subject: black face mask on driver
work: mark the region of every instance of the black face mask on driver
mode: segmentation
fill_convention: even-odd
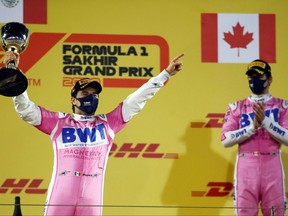
[[[96,110],[98,106],[98,98],[91,94],[83,98],[76,98],[80,103],[82,105],[78,106],[75,105],[77,108],[83,111],[88,114],[93,114]]]
[[[250,79],[249,82],[249,86],[251,90],[253,93],[258,95],[262,94],[266,86],[264,86],[265,82],[269,79],[262,80],[258,78],[254,77]]]

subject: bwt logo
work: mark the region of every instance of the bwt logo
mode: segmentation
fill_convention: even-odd
[[[40,184],[43,182],[43,179],[19,179],[19,180],[7,178],[1,186],[0,189],[0,194],[5,194],[10,192],[12,194],[20,194],[23,190],[28,194],[45,194],[47,191],[47,189],[39,189]]]
[[[179,157],[178,153],[162,153],[156,152],[157,148],[161,145],[157,143],[146,144],[148,143],[139,143],[135,145],[131,143],[125,143],[120,147],[117,146],[117,144],[113,143],[111,150],[109,154],[110,157],[121,158],[127,157],[130,158],[137,158],[141,157],[144,158],[165,159],[178,159]]]
[[[209,119],[205,122],[191,122],[190,127],[193,128],[221,128],[223,124],[225,115],[225,113],[208,113],[205,117]]]
[[[78,129],[72,128],[62,128],[62,141],[64,144],[67,143],[75,142],[76,140],[82,142],[80,143],[85,143],[88,141],[88,137],[91,142],[95,142],[97,139],[104,140],[106,139],[106,136],[103,123],[97,125],[93,128],[76,128]]]

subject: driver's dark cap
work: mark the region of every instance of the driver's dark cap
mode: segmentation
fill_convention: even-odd
[[[79,90],[83,90],[84,88],[89,87],[95,88],[98,94],[102,91],[102,87],[100,83],[94,79],[87,78],[83,78],[83,79],[78,80],[75,84],[71,91],[71,96],[75,97],[77,93]]]
[[[257,59],[248,64],[246,75],[250,76],[254,74],[261,76],[265,74],[269,77],[271,76],[271,68],[269,64],[265,61],[263,60]]]

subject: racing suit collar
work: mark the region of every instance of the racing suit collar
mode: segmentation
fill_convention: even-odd
[[[72,116],[75,120],[80,121],[91,121],[95,120],[96,117],[94,116],[89,116],[77,114],[73,113]]]
[[[254,94],[251,94],[248,98],[250,101],[255,102],[265,102],[272,98],[272,95],[268,93],[266,94],[258,95]]]

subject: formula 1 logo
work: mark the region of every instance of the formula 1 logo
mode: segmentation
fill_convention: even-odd
[[[72,86],[75,82],[84,77],[91,76],[91,78],[98,79],[101,77],[101,82],[104,87],[118,87],[137,88],[148,80],[153,74],[155,66],[157,73],[164,69],[169,62],[169,50],[168,43],[163,38],[158,36],[132,35],[115,35],[93,34],[77,34],[55,33],[39,33],[35,32],[30,35],[29,44],[24,52],[20,54],[21,61],[19,67],[23,73],[26,73],[55,46],[62,42],[62,52],[58,54],[62,59],[62,69],[59,68],[59,73],[63,74],[62,86]],[[159,55],[155,57],[155,51],[150,53],[147,46],[152,46],[157,48]],[[0,49],[0,61],[3,57],[5,52]],[[133,65],[137,58],[140,65]],[[130,57],[136,58],[129,61]],[[151,60],[147,63],[148,56]],[[132,65],[127,67],[127,62]],[[126,58],[125,61],[121,59]]]
[[[193,128],[221,128],[223,124],[224,120],[225,113],[208,113],[205,117],[209,119],[205,122],[191,122],[190,127]]]

